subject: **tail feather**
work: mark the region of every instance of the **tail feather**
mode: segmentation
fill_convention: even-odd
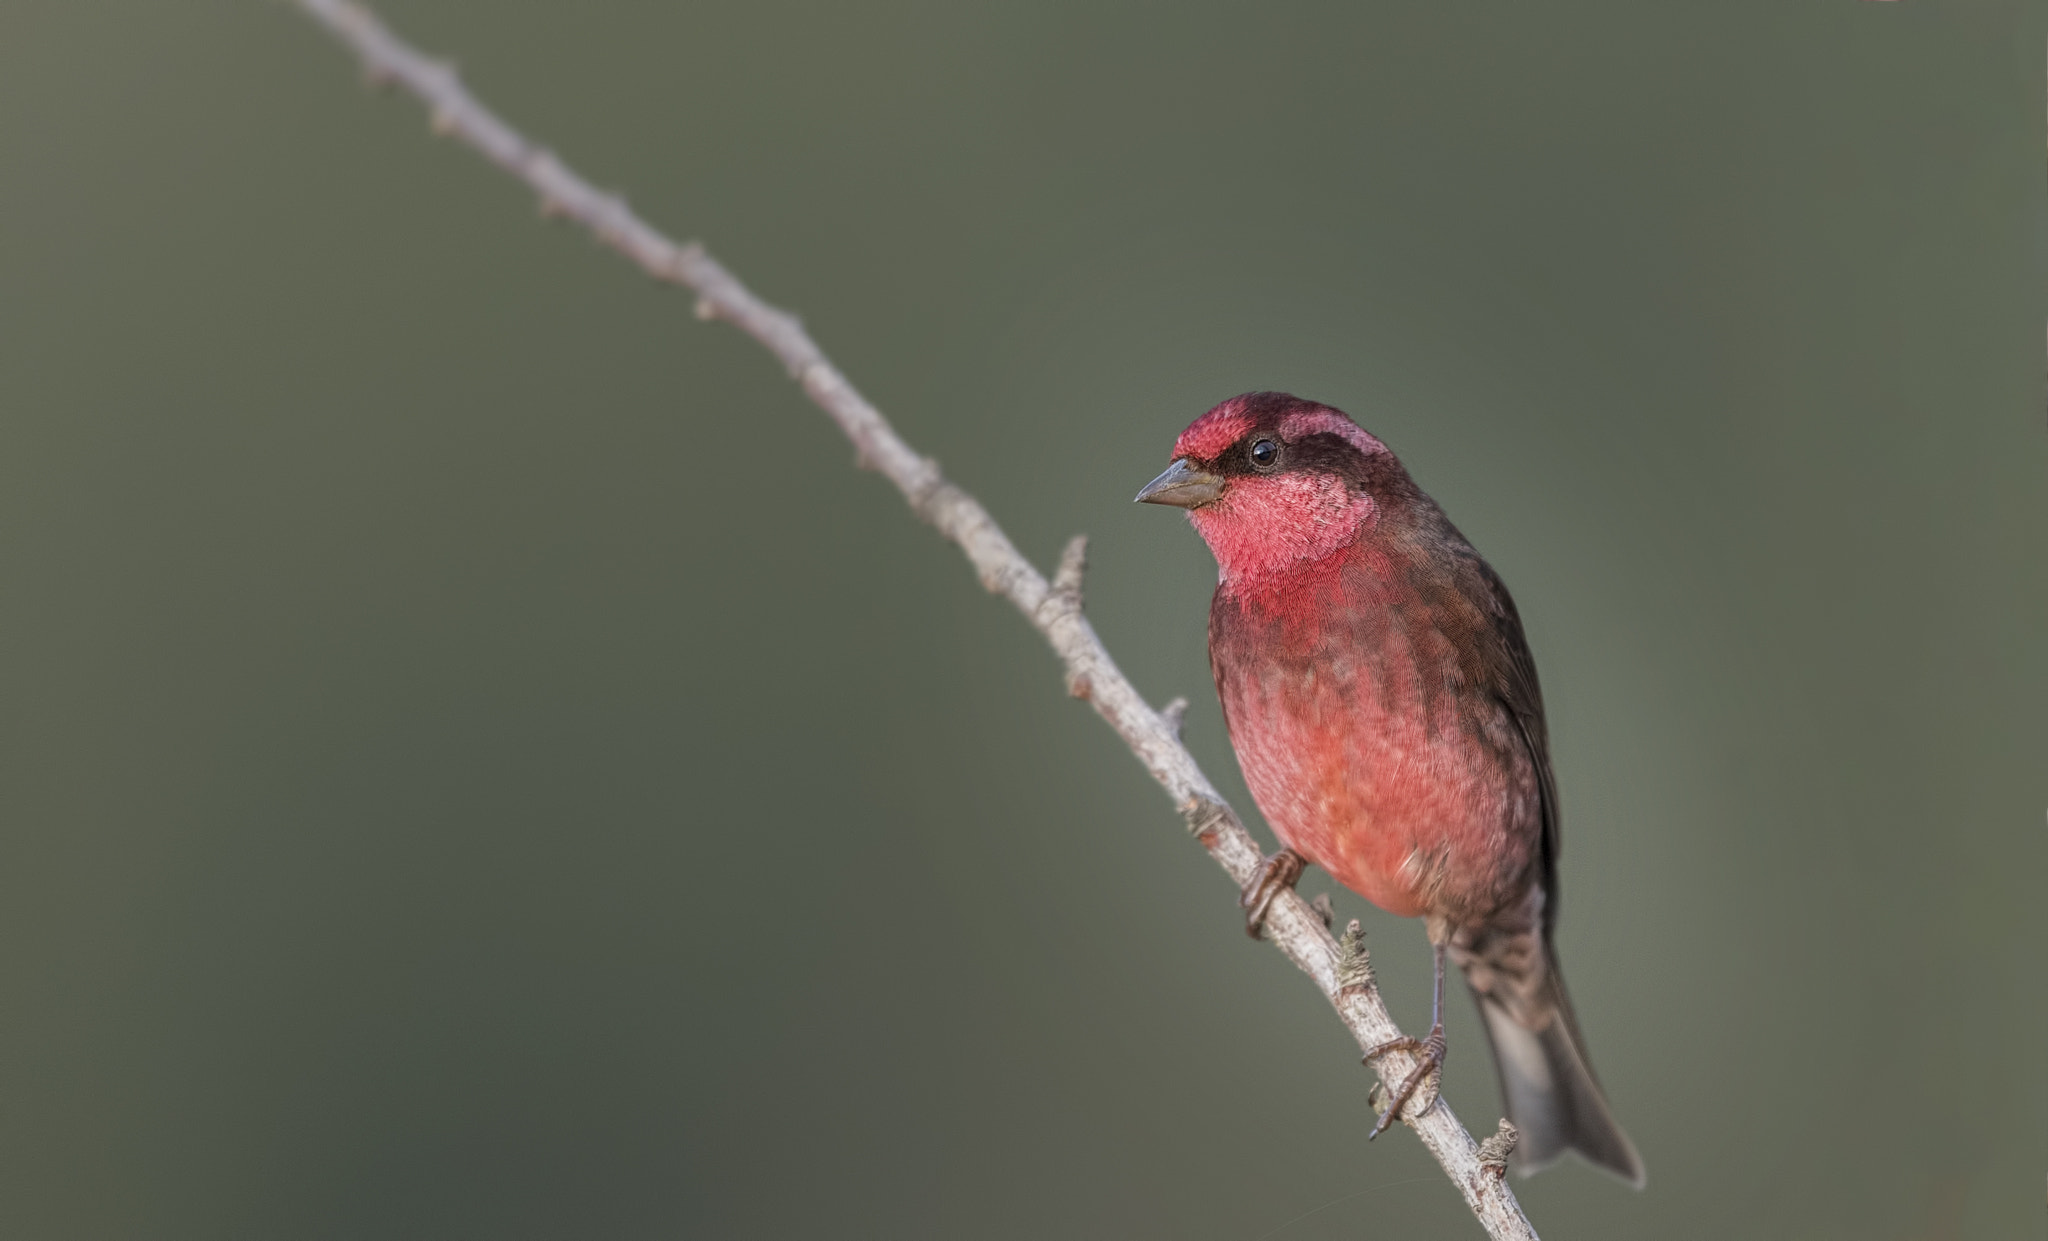
[[[1491,1046],[1509,1117],[1521,1134],[1513,1159],[1518,1172],[1528,1175],[1553,1163],[1568,1150],[1576,1150],[1590,1162],[1640,1189],[1646,1181],[1646,1170],[1631,1141],[1614,1118],[1592,1068],[1554,957],[1545,947],[1541,981],[1511,1009],[1509,996],[1473,989]]]
[[[1593,1164],[1640,1188],[1646,1180],[1642,1161],[1611,1112],[1595,1076],[1550,941],[1544,890],[1532,887],[1528,901],[1483,923],[1456,929],[1446,945],[1474,995],[1490,1042],[1508,1114],[1520,1133],[1513,1160],[1518,1171],[1529,1174],[1555,1162],[1566,1150],[1576,1150]]]

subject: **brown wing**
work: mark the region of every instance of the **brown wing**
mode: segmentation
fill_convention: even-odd
[[[1547,725],[1535,665],[1512,597],[1496,573],[1475,552],[1474,561],[1493,615],[1497,649],[1495,693],[1516,723],[1534,766],[1540,791],[1542,820],[1541,883],[1545,895],[1543,920],[1546,941],[1555,925],[1558,905],[1558,863],[1561,852],[1561,819],[1558,795],[1548,747]]]
[[[1473,990],[1494,1055],[1508,1111],[1522,1133],[1515,1160],[1527,1172],[1549,1164],[1570,1149],[1640,1189],[1646,1177],[1642,1161],[1612,1113],[1594,1072],[1556,959],[1553,936],[1559,906],[1558,867],[1562,826],[1541,696],[1533,660],[1512,597],[1489,566],[1476,561],[1495,615],[1498,697],[1517,724],[1537,774],[1543,817],[1539,890],[1530,899],[1541,902],[1540,934],[1526,917],[1517,929],[1512,918],[1453,944],[1453,953]]]

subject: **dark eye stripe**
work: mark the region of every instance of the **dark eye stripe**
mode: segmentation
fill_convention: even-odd
[[[1259,428],[1249,432],[1215,458],[1200,461],[1203,468],[1225,477],[1311,472],[1337,474],[1356,486],[1363,487],[1374,467],[1357,447],[1337,434],[1319,433],[1291,441],[1283,440],[1272,428]],[[1255,458],[1251,450],[1262,443],[1270,443],[1275,450],[1270,462],[1262,465]]]

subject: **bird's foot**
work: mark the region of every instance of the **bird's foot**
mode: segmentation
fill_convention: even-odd
[[[1376,1138],[1397,1120],[1418,1090],[1433,1074],[1439,1076],[1447,1051],[1447,1043],[1442,1025],[1436,1024],[1426,1039],[1420,1040],[1405,1036],[1378,1045],[1366,1052],[1363,1059],[1368,1065],[1387,1052],[1398,1050],[1406,1051],[1416,1056],[1419,1062],[1391,1098],[1368,1138]]]
[[[1253,938],[1261,938],[1263,925],[1273,901],[1282,890],[1291,889],[1299,880],[1307,864],[1301,855],[1285,847],[1263,859],[1257,872],[1241,893],[1240,905],[1246,912],[1246,932]]]

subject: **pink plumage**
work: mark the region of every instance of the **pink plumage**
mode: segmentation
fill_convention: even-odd
[[[1638,1185],[1643,1167],[1592,1075],[1550,943],[1557,910],[1558,812],[1536,672],[1512,600],[1497,576],[1381,442],[1335,409],[1279,393],[1255,393],[1223,402],[1189,426],[1175,444],[1173,465],[1139,497],[1184,507],[1220,565],[1210,621],[1211,663],[1232,741],[1255,801],[1286,847],[1391,913],[1424,918],[1430,940],[1463,970],[1485,1020],[1511,1116],[1523,1133],[1517,1161],[1531,1171],[1570,1149]]]

